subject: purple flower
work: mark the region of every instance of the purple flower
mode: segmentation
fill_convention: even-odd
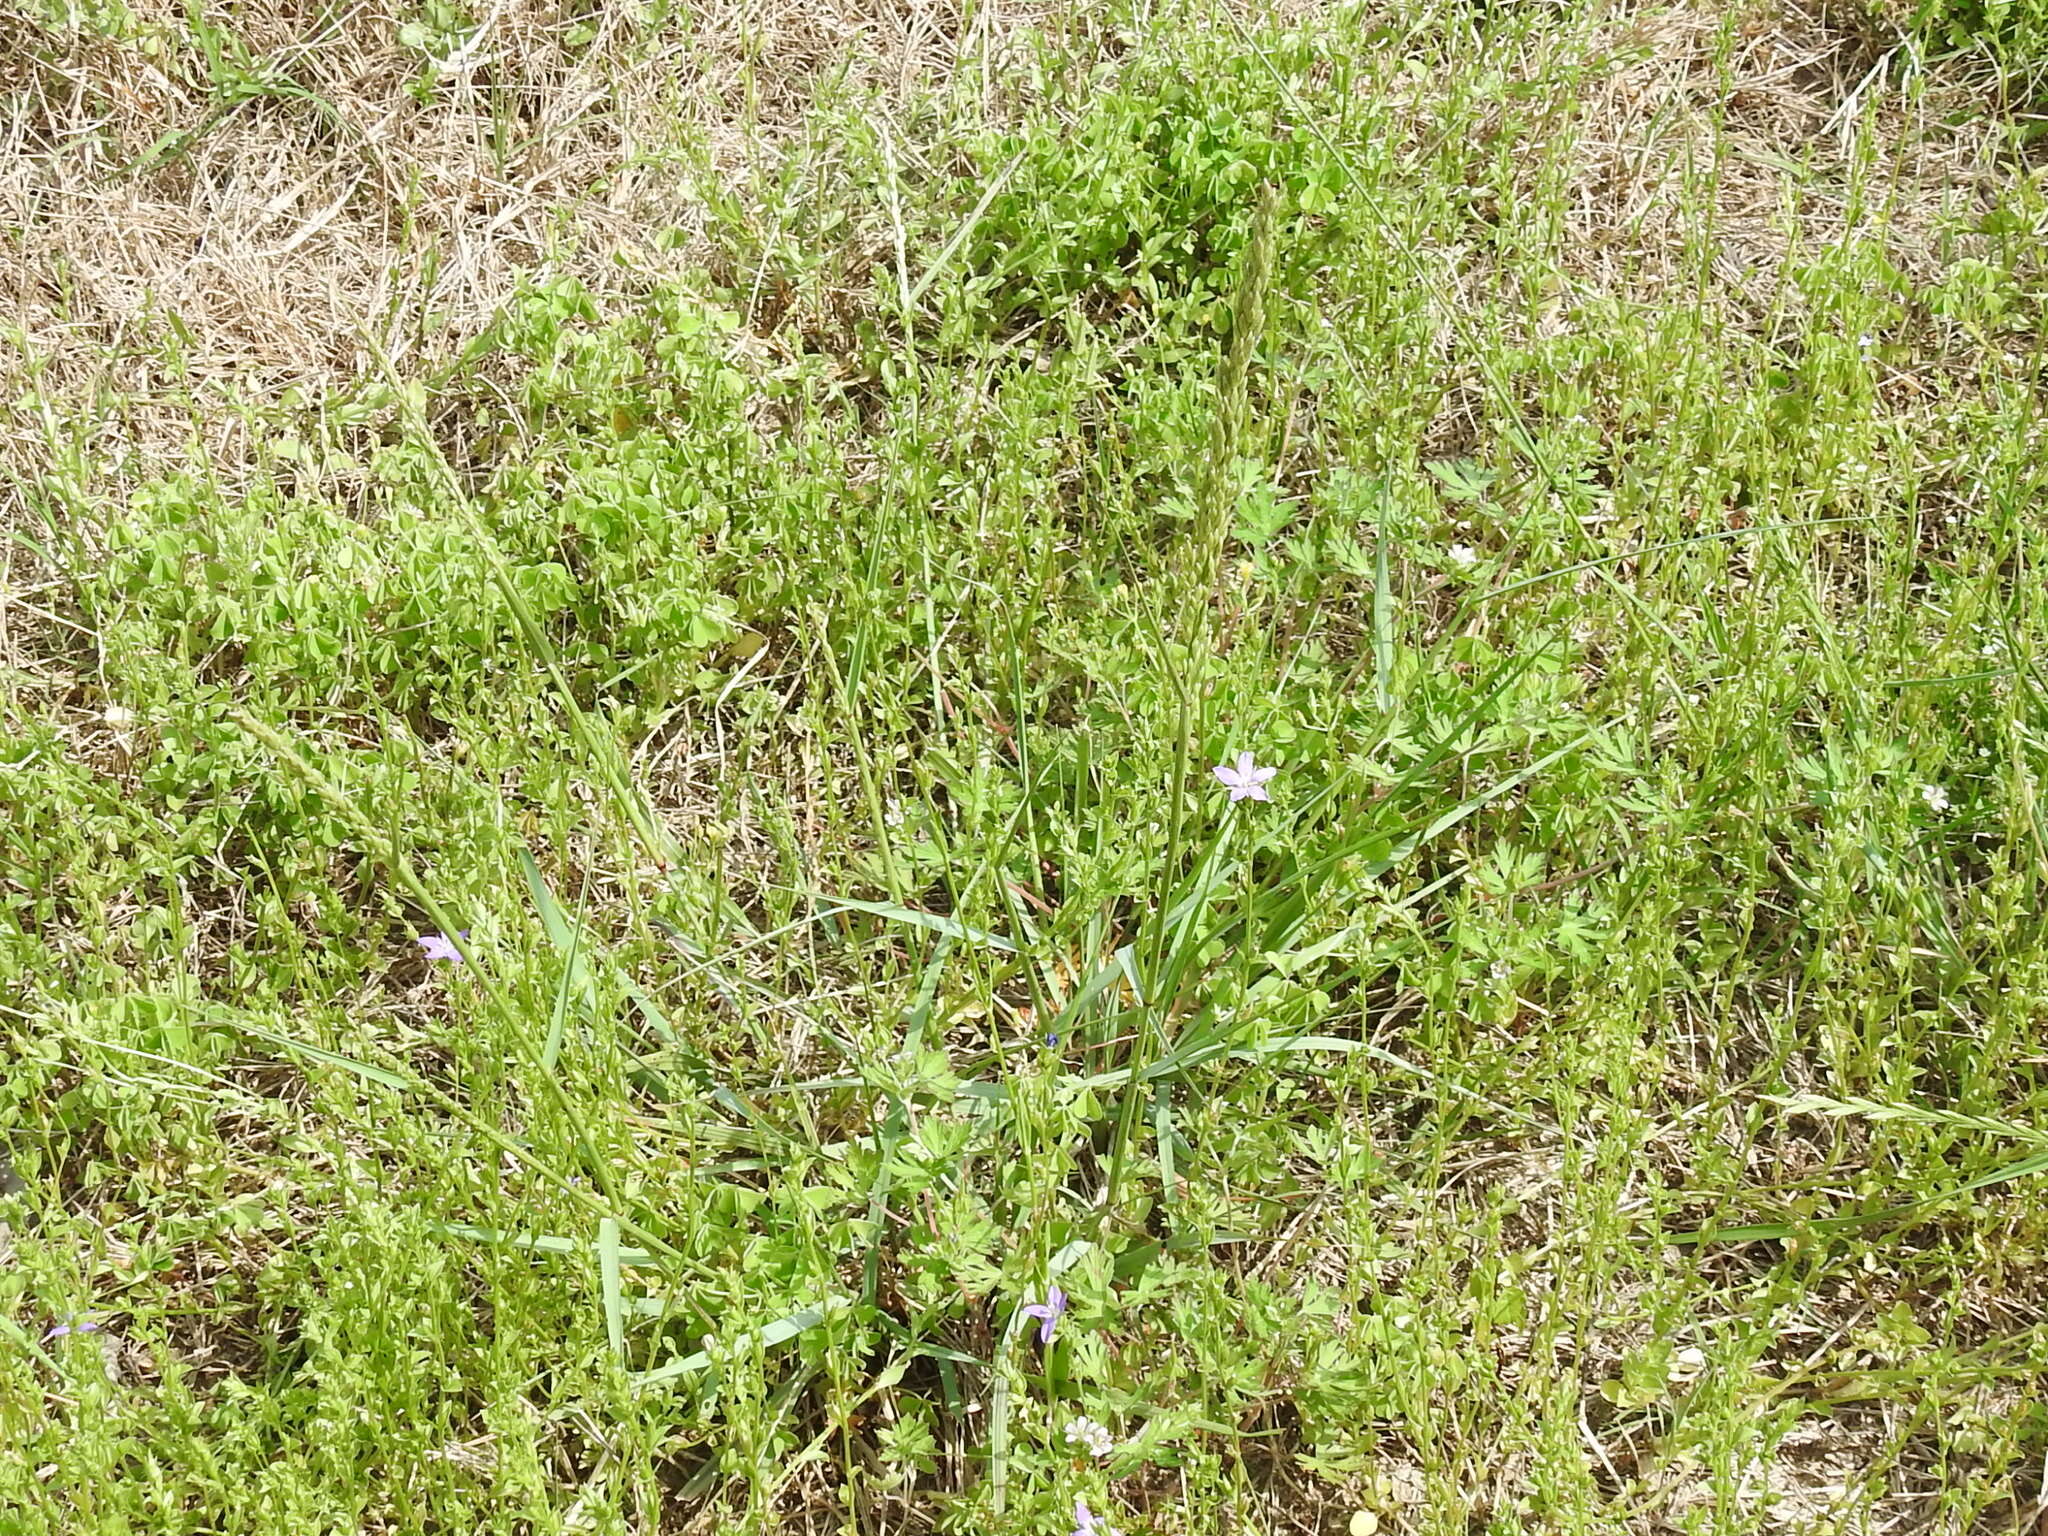
[[[1257,767],[1252,753],[1247,751],[1238,755],[1235,766],[1217,765],[1212,770],[1216,777],[1230,792],[1230,801],[1235,802],[1242,799],[1269,800],[1266,784],[1277,774],[1277,767]]]
[[[1055,1285],[1049,1288],[1043,1302],[1026,1305],[1021,1310],[1022,1316],[1042,1319],[1039,1335],[1042,1345],[1049,1344],[1053,1337],[1057,1320],[1067,1308],[1067,1297],[1062,1289]]]
[[[1076,1527],[1073,1536],[1120,1536],[1115,1528],[1094,1515],[1084,1500],[1077,1498],[1075,1504]]]
[[[447,961],[461,963],[463,958],[453,942],[441,933],[419,936],[415,941],[421,949],[425,959],[431,962]],[[468,939],[469,930],[460,930],[457,935],[464,940]]]
[[[100,1325],[88,1316],[69,1319],[52,1327],[42,1336],[44,1342],[76,1334],[94,1333],[100,1331]]]

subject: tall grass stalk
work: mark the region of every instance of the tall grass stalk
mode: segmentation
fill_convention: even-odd
[[[1274,256],[1278,193],[1270,184],[1262,187],[1255,206],[1233,303],[1231,330],[1218,368],[1209,442],[1196,492],[1194,537],[1169,578],[1169,609],[1158,631],[1162,668],[1175,679],[1176,707],[1165,881],[1156,916],[1151,975],[1161,977],[1172,936],[1167,918],[1171,883],[1182,862],[1188,784],[1197,716],[1219,650],[1215,611],[1237,480],[1236,465],[1248,424],[1250,365],[1263,331]],[[1167,1040],[1174,989],[1152,985],[1153,1005],[1143,1012],[1132,1055],[1132,1074],[1121,1104],[1109,1183],[1109,1204],[1114,1211],[1121,1195],[1145,1072]]]

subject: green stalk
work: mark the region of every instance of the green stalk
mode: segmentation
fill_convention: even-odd
[[[1264,327],[1266,300],[1273,260],[1278,191],[1269,184],[1263,188],[1254,211],[1233,306],[1231,331],[1218,372],[1209,447],[1196,495],[1196,523],[1186,587],[1177,617],[1191,627],[1196,617],[1194,603],[1216,597],[1232,507],[1236,463],[1247,427],[1249,370]]]
[[[1209,444],[1195,496],[1195,530],[1186,556],[1168,584],[1170,610],[1159,632],[1162,669],[1175,678],[1177,698],[1165,871],[1170,879],[1179,865],[1197,702],[1205,696],[1217,650],[1213,618],[1234,502],[1235,467],[1248,425],[1250,367],[1264,329],[1280,194],[1270,183],[1261,188],[1253,213],[1232,311],[1232,328],[1218,366]],[[1153,1006],[1144,1009],[1130,1059],[1132,1074],[1120,1110],[1108,1186],[1108,1207],[1117,1208],[1134,1133],[1144,1070],[1153,1063],[1166,1039],[1167,1014],[1173,1003],[1172,988],[1154,987]],[[1153,948],[1151,975],[1161,977],[1170,939],[1162,900]]]

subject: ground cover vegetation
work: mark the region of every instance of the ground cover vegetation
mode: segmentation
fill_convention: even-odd
[[[0,14],[0,712],[0,1530],[82,1532],[2034,1532],[2042,1518],[2048,710],[2041,389],[2048,188],[2037,168],[2039,5],[1418,4],[630,5],[38,2]]]

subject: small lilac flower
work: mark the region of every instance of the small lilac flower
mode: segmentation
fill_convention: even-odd
[[[1258,767],[1251,752],[1242,752],[1237,757],[1235,766],[1217,765],[1212,770],[1216,777],[1230,792],[1230,802],[1235,802],[1242,799],[1269,800],[1266,784],[1278,773],[1277,767]]]
[[[43,1342],[47,1342],[60,1338],[77,1334],[95,1333],[100,1331],[100,1324],[89,1317],[71,1319],[53,1326],[43,1335]]]
[[[1045,1301],[1024,1306],[1021,1310],[1022,1316],[1042,1319],[1039,1334],[1041,1345],[1049,1344],[1053,1337],[1057,1320],[1067,1308],[1067,1296],[1061,1288],[1055,1285],[1048,1289]]]
[[[1105,1521],[1094,1515],[1085,1501],[1077,1497],[1075,1505],[1076,1526],[1073,1536],[1120,1536],[1119,1532]]]
[[[463,958],[453,942],[441,933],[419,936],[415,941],[422,950],[424,958],[431,962],[447,961],[461,963]],[[469,930],[459,930],[458,937],[467,941]]]

